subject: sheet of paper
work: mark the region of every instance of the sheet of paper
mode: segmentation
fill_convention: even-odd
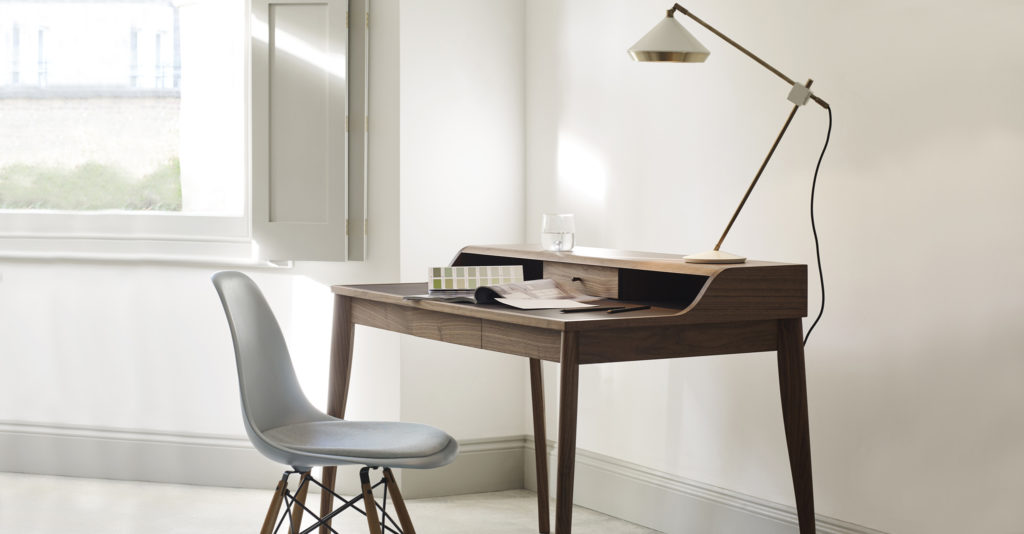
[[[547,299],[525,298],[495,298],[498,302],[521,309],[560,309],[590,307],[593,305],[580,302],[568,299]]]

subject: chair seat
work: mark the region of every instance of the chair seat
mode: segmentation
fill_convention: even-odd
[[[296,452],[321,456],[340,457],[352,462],[398,467],[435,467],[449,462],[454,455],[455,441],[446,433],[434,427],[413,423],[389,422],[370,422],[339,420],[327,420],[292,424],[274,428],[263,433],[266,439],[276,445]]]

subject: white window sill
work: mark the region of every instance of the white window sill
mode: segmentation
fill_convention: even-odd
[[[257,259],[253,242],[247,239],[221,240],[130,239],[88,238],[52,238],[0,237],[0,260],[41,261],[69,261],[167,264],[251,268],[292,268],[292,261],[270,261]]]

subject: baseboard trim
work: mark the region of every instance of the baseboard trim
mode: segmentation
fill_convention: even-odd
[[[671,474],[608,456],[577,448],[576,458],[574,503],[650,528],[670,534],[756,532],[760,534],[791,534],[797,532],[797,518],[795,508]],[[886,534],[881,531],[817,514],[816,523],[818,534]],[[527,470],[525,480],[527,489],[536,490],[534,439],[526,437],[524,466]],[[556,443],[548,442],[548,470],[553,472],[557,456]]]
[[[0,421],[0,471],[23,473],[261,489],[271,488],[281,474],[281,466],[262,457],[244,437]],[[578,448],[575,470],[575,504],[670,534],[756,532],[760,534],[791,534],[797,530],[795,508],[681,477]],[[401,470],[400,475],[404,494],[410,499],[522,488],[536,490],[534,442],[531,436],[505,436],[460,441],[460,454],[451,465],[435,470]],[[819,515],[816,524],[819,534],[886,534],[878,530]],[[344,494],[357,491],[356,467],[340,469],[339,487]],[[548,461],[553,481],[557,455],[554,442],[547,443]]]
[[[515,436],[465,440],[460,440],[460,451],[454,462],[442,468],[426,470],[405,469],[399,474],[403,495],[409,498],[437,497],[471,493],[481,493],[524,488],[524,464],[525,436]]]
[[[247,488],[271,488],[282,473],[280,466],[262,457],[244,437],[220,435],[178,433],[99,427],[15,422],[0,422],[0,470],[11,472],[109,479]]]
[[[259,489],[273,488],[282,473],[282,466],[266,459],[256,451],[245,437],[219,435],[179,433],[99,427],[0,421],[0,471],[21,473]],[[440,469],[426,470],[403,470],[399,472],[404,494],[409,499],[524,488],[523,454],[525,439],[522,435],[460,441],[460,453],[453,463]],[[342,493],[353,494],[359,491],[358,466],[341,466],[338,476],[338,487]]]

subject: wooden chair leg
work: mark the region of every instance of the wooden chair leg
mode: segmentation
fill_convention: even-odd
[[[370,534],[382,534],[381,526],[378,514],[375,500],[373,495],[368,472],[369,467],[363,467],[360,472],[360,476],[362,488],[363,501],[369,528]]]
[[[334,490],[336,477],[336,467],[332,466],[323,467],[321,484],[328,489],[322,490],[320,508],[320,517],[325,517],[333,511],[333,496],[329,490]],[[329,520],[320,526],[319,530],[320,534],[330,534],[331,521]]]
[[[301,524],[304,511],[303,505],[305,504],[306,497],[310,483],[309,480],[312,474],[305,472],[300,479],[300,485],[297,491],[292,509],[291,528],[289,532],[293,534],[301,532]]]
[[[390,468],[384,468],[384,475],[386,486],[392,498],[393,505],[398,516],[401,527],[404,534],[415,534],[415,530],[411,518],[405,505],[404,500],[392,472]]]
[[[287,486],[287,479],[283,478],[278,484],[269,508],[264,522],[260,532],[262,534],[272,534],[274,529],[277,518]]]

